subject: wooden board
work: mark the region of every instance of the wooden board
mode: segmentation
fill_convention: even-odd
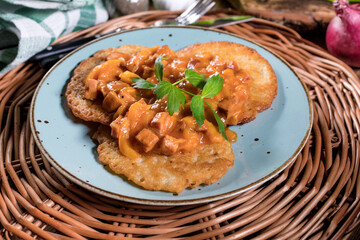
[[[326,27],[329,22],[335,15],[334,11],[332,7],[332,3],[326,0],[250,0],[228,0],[231,5],[236,9],[251,15],[274,21],[278,23],[283,24],[296,30],[302,32],[323,29]]]

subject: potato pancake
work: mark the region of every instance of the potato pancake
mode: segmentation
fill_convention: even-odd
[[[143,154],[141,158],[134,160],[126,157],[121,154],[116,140],[110,136],[110,130],[108,127],[101,125],[93,137],[100,144],[97,149],[99,156],[99,160],[104,164],[109,166],[111,170],[117,174],[121,174],[125,176],[130,180],[148,190],[158,190],[178,193],[182,192],[185,188],[194,188],[201,184],[211,184],[217,181],[233,166],[234,158],[231,145],[228,141],[202,146],[191,152],[185,153],[179,153],[168,156],[161,154]]]
[[[88,121],[98,122],[105,125],[109,125],[113,119],[113,113],[110,113],[104,110],[101,105],[101,102],[97,101],[92,101],[84,98],[85,90],[85,80],[88,75],[93,68],[101,64],[106,61],[106,59],[111,53],[118,52],[129,54],[135,54],[146,47],[135,45],[124,45],[118,48],[112,48],[101,50],[96,53],[91,57],[81,62],[78,67],[74,70],[73,76],[68,84],[65,95],[67,100],[68,105],[72,111],[75,116],[83,120]]]
[[[269,62],[253,49],[238,43],[220,41],[218,42],[210,42],[195,44],[187,47],[177,52],[178,57],[190,57],[203,54],[209,52],[227,61],[233,61],[237,63],[240,69],[244,70],[250,75],[249,88],[249,98],[245,105],[245,109],[242,115],[237,122],[229,122],[228,125],[235,125],[241,123],[246,123],[255,119],[258,113],[263,111],[269,108],[277,94],[277,78]]]
[[[121,47],[102,50],[80,64],[75,70],[66,90],[67,102],[74,115],[86,121],[92,121],[102,123],[93,137],[99,144],[97,149],[100,161],[115,173],[123,176],[145,189],[179,193],[188,188],[194,188],[202,184],[211,184],[217,181],[233,166],[235,157],[230,142],[236,141],[236,133],[224,128],[228,125],[246,123],[255,119],[258,113],[270,107],[277,93],[277,81],[275,73],[266,59],[249,47],[235,43],[221,41],[195,44],[174,53],[167,45],[148,48],[134,45],[125,45]],[[201,100],[199,107],[204,119],[202,125],[195,116],[195,107],[191,105],[196,96]],[[183,103],[172,112],[168,110],[170,105],[183,97]],[[196,78],[197,84],[185,74],[190,72]],[[170,95],[170,91],[179,93],[175,97]],[[163,84],[168,87],[159,90]],[[210,90],[217,92],[212,95]]]

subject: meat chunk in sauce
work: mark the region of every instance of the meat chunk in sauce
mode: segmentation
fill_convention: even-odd
[[[158,130],[160,135],[162,136],[164,135],[173,129],[173,126],[174,128],[176,123],[176,119],[174,116],[170,116],[168,112],[160,112],[155,115],[151,122],[151,127],[152,127]]]
[[[87,99],[91,100],[95,100],[97,99],[98,87],[98,80],[94,79],[86,79],[85,92],[84,97]]]
[[[112,112],[116,110],[121,104],[121,100],[118,95],[114,92],[109,92],[105,97],[102,104],[103,109],[104,109],[108,112]]]
[[[179,148],[180,144],[184,143],[185,141],[185,139],[178,139],[174,137],[167,135],[163,138],[160,148],[162,153],[166,155],[171,155],[177,152]]]
[[[122,118],[122,116],[118,116],[113,122],[112,121],[110,125],[111,129],[111,136],[115,138],[119,138],[121,133],[120,128],[122,126],[120,126]]]
[[[151,130],[147,128],[144,128],[137,134],[135,138],[144,146],[144,151],[147,152],[151,151],[159,140],[159,137]]]

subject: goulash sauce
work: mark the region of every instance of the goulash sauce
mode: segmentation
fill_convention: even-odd
[[[204,53],[191,58],[177,57],[175,52],[167,46],[155,46],[143,50],[134,56],[117,52],[111,53],[102,64],[93,68],[85,80],[85,98],[91,100],[102,101],[102,106],[106,111],[114,113],[114,121],[110,124],[112,137],[117,138],[120,152],[131,159],[139,158],[141,154],[151,152],[170,155],[180,152],[189,152],[204,144],[218,143],[225,140],[218,131],[216,122],[210,108],[205,105],[205,121],[200,129],[190,110],[191,95],[185,94],[187,100],[184,108],[180,107],[179,111],[170,116],[166,109],[166,97],[162,99],[157,99],[152,90],[136,89],[131,86],[133,77],[140,77],[155,84],[159,83],[154,74],[154,61],[160,54],[166,59],[162,61],[163,67],[163,80],[173,83],[184,78],[184,72],[188,68],[208,77],[218,73],[223,77],[223,88],[219,94],[206,100],[215,110],[226,125],[235,125],[242,116],[244,105],[248,98],[249,89],[247,83],[249,79],[247,73],[240,69],[235,62],[227,62],[209,53]],[[201,89],[197,88],[186,80],[176,86],[194,94],[201,94]],[[236,141],[236,134],[227,128],[225,132],[230,142]]]

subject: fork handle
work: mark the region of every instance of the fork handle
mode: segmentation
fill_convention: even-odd
[[[96,39],[95,35],[90,37],[84,38],[71,41],[53,45],[34,55],[30,60],[33,61],[38,62],[46,58],[53,57],[51,56],[57,55],[61,55],[69,52],[87,43],[92,40]]]
[[[36,54],[32,57],[29,60],[33,62],[37,62],[41,65],[40,66],[46,69],[48,69],[55,63],[67,54],[72,51],[93,40],[110,34],[115,32],[109,32],[111,33],[107,33],[100,35],[99,34],[92,36],[88,37],[70,41],[58,44],[53,45]]]

